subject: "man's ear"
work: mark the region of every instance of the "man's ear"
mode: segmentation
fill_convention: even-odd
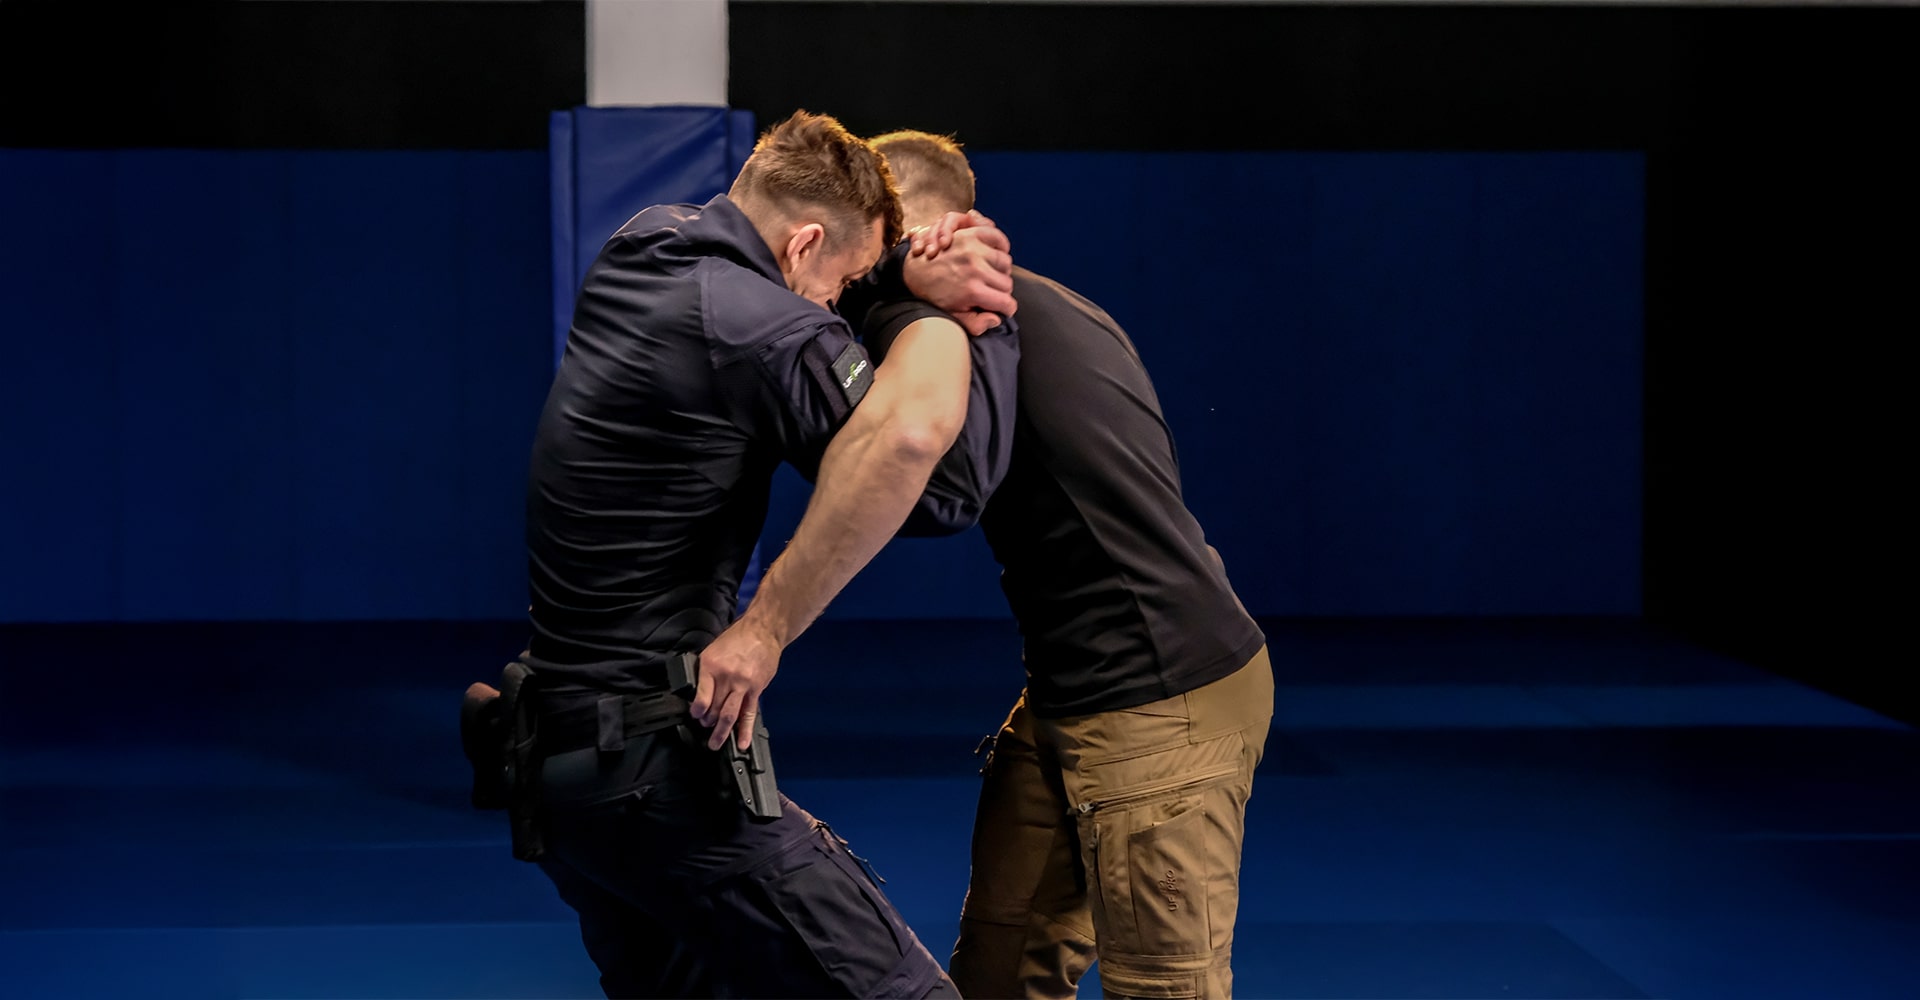
[[[819,223],[807,223],[794,231],[789,240],[786,251],[789,268],[796,268],[810,256],[823,248],[825,240],[824,226]]]

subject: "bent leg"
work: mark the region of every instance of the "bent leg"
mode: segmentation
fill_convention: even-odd
[[[1102,986],[1109,997],[1231,997],[1231,958],[1246,807],[1272,715],[1272,674],[1265,651],[1230,677],[1185,694],[1137,708],[1059,721],[1049,734],[1061,746],[1065,788],[1076,815],[1100,960]]]
[[[963,997],[1045,999],[1075,997],[1077,984],[1094,960],[1093,930],[1076,828],[1068,813],[1059,771],[1036,744],[1032,718],[1022,697],[999,732],[987,765],[973,830],[970,882],[949,969]]]

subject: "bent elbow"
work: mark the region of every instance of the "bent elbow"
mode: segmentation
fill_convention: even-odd
[[[938,462],[958,436],[959,426],[957,422],[949,426],[947,421],[935,419],[905,419],[897,422],[889,428],[886,438],[886,446],[900,460],[917,465],[931,466]]]

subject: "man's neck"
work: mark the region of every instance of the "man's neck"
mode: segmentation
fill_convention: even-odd
[[[767,247],[772,258],[778,267],[783,281],[787,276],[786,245],[791,235],[787,221],[780,213],[768,210],[764,203],[752,198],[744,198],[733,192],[729,192],[728,198],[746,217]]]

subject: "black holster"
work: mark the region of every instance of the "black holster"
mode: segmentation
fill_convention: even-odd
[[[537,686],[533,672],[517,660],[503,669],[500,687],[505,740],[504,749],[504,775],[513,855],[518,860],[532,862],[539,860],[545,852],[539,820],[540,806],[539,782],[541,762],[536,753],[538,715],[533,694]]]
[[[474,772],[470,803],[478,810],[505,809],[508,813],[514,858],[524,861],[537,861],[544,852],[538,816],[540,761],[536,755],[537,719],[534,703],[535,675],[525,664],[515,661],[503,668],[497,697],[477,697],[471,688],[463,703],[461,718],[461,743]]]
[[[769,737],[762,712],[756,716],[749,750],[741,751],[730,737],[724,745],[721,757],[735,797],[753,820],[763,822],[779,818],[783,814],[770,754]],[[676,654],[667,663],[668,688],[675,696],[690,700],[695,696],[698,676],[698,654],[689,651]]]
[[[733,791],[751,818],[763,822],[778,818],[782,813],[776,781],[771,760],[768,731],[764,723],[764,715],[757,715],[755,721],[752,743],[747,751],[739,751],[730,736],[724,748],[724,758],[733,780]]]

